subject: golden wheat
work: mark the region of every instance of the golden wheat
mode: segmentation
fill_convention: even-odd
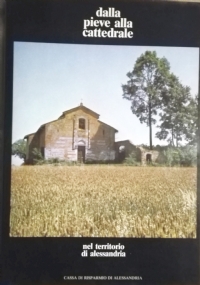
[[[13,167],[12,172],[11,201],[10,236],[37,237],[48,236],[55,237],[128,237],[196,238],[196,168],[139,167],[107,165],[59,166],[47,165],[45,166],[29,166]]]

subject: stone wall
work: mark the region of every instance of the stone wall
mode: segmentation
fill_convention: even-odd
[[[123,160],[131,154],[134,153],[136,156],[136,160],[139,161],[140,159],[140,153],[137,147],[128,140],[123,140],[125,141],[121,141],[115,142],[116,158],[117,161],[120,162],[125,161]]]
[[[140,146],[141,156],[141,164],[144,165],[148,164],[152,162],[157,163],[164,163],[165,161],[165,159],[162,153],[158,151],[154,150],[148,150],[141,147]]]
[[[116,161],[121,162],[123,162],[130,154],[134,153],[135,155],[136,161],[140,162],[142,166],[143,165],[146,165],[151,163],[152,162],[160,163],[164,163],[164,157],[161,152],[155,150],[151,150],[145,149],[142,147],[136,146],[129,141],[130,140],[127,140],[123,141],[119,141],[115,143],[116,155]]]
[[[141,164],[144,165],[148,164],[152,162],[156,162],[157,159],[159,155],[159,152],[154,150],[148,150],[140,148],[141,152]]]

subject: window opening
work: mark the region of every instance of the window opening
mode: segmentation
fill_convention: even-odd
[[[83,118],[79,119],[79,129],[83,129],[84,131],[85,127],[85,119],[81,119]]]

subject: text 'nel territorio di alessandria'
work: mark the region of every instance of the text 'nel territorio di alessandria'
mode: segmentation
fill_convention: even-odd
[[[124,252],[125,246],[119,243],[115,245],[108,243],[103,245],[101,244],[96,243],[96,244],[91,243],[87,245],[85,243],[82,248],[83,250],[81,254],[82,257],[126,257],[126,253]]]

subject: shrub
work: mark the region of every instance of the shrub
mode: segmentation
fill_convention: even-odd
[[[178,147],[170,147],[166,150],[164,150],[163,154],[164,154],[166,165],[169,166],[179,165],[186,166],[192,166],[196,165],[197,161],[197,150],[195,146],[186,145],[188,146]]]
[[[133,152],[126,158],[125,159],[125,164],[127,165],[138,166],[139,164],[137,161],[135,152]]]
[[[32,152],[33,156],[33,163],[36,164],[44,164],[44,159],[42,155],[41,151],[36,148],[34,148]]]
[[[193,166],[197,164],[197,148],[194,146],[188,145],[186,146],[181,148],[180,157],[180,164],[184,166]]]

